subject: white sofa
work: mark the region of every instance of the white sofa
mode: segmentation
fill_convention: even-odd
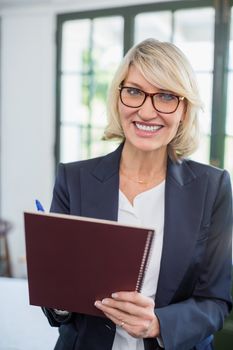
[[[58,336],[58,329],[50,327],[49,323],[39,307],[29,305],[28,288],[28,284],[26,279],[5,278],[1,277],[0,280],[0,350],[53,350]]]

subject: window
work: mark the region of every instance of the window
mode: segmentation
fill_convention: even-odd
[[[135,16],[135,42],[137,43],[147,38],[152,37],[162,41],[172,41],[172,11],[160,11],[158,12],[151,12],[141,13]]]
[[[114,71],[123,54],[123,19],[119,16],[108,16],[110,17],[87,19],[73,20],[64,22],[62,30],[61,70],[60,75],[61,92],[60,107],[60,160],[64,162],[96,156],[107,151],[109,144],[101,140],[103,129],[106,124],[106,116],[105,109],[107,90],[110,81]]]
[[[200,145],[198,151],[191,157],[200,161],[205,162],[209,161],[210,144],[211,124],[212,89],[213,77],[214,47],[214,10],[211,8],[204,8],[202,9],[193,9],[177,11],[175,15],[175,37],[174,42],[186,55],[190,61],[195,71],[198,81],[200,93],[204,106],[204,111],[199,114],[201,134]]]
[[[228,11],[227,2],[216,0],[214,8],[212,0],[191,0],[187,2],[176,1],[141,5],[60,15],[58,17],[58,56],[57,79],[58,83],[57,98],[57,145],[56,160],[65,162],[80,159],[92,157],[103,154],[115,148],[116,143],[111,143],[101,140],[106,120],[106,113],[105,109],[108,85],[124,53],[135,43],[149,37],[154,37],[160,40],[173,42],[182,49],[189,59],[197,75],[200,91],[204,104],[204,111],[199,114],[202,135],[199,150],[191,157],[199,161],[208,162],[210,158],[215,165],[223,165],[233,173],[233,163],[230,151],[233,147],[233,140],[232,107],[229,99],[233,92],[233,27],[231,23],[231,32],[228,89],[227,94],[228,98],[226,122],[225,127],[224,106],[224,99],[219,100],[223,108],[220,114],[217,109],[218,87],[215,83],[219,73],[216,63],[219,59],[219,42],[228,40],[221,27],[217,26],[217,34],[222,36],[220,41],[216,33],[216,18],[221,17],[224,11]],[[225,155],[223,148],[218,147],[218,141],[222,138],[225,143]],[[219,148],[218,159],[215,154],[214,144]],[[221,130],[226,128],[226,138],[221,134]],[[221,52],[221,57],[227,56],[225,52]],[[230,24],[224,23],[225,27]]]
[[[189,9],[173,11],[166,11],[145,13],[137,15],[135,19],[135,41],[138,42],[148,37],[152,37],[164,41],[170,41],[177,45],[186,55],[192,64],[198,78],[200,93],[202,97],[205,107],[204,111],[199,115],[202,134],[201,140],[201,144],[198,151],[191,157],[207,163],[209,160],[211,124],[212,86],[213,74],[214,46],[214,8],[199,8],[197,9]]]

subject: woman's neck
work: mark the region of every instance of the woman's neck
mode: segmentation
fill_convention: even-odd
[[[148,183],[157,179],[159,183],[164,179],[166,175],[167,161],[167,154],[166,149],[160,149],[155,151],[147,152],[142,151],[131,147],[126,144],[125,143],[122,153],[120,167],[120,171],[123,176],[127,177],[132,180],[139,183]]]

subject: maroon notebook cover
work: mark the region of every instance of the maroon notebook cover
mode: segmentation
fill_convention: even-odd
[[[24,212],[27,266],[30,304],[94,315],[104,315],[94,305],[95,300],[100,300],[118,291],[140,291],[150,252],[151,243],[155,232],[151,229],[121,225],[116,222],[58,214],[32,213]]]

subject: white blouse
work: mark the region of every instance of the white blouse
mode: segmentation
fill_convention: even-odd
[[[164,220],[165,186],[165,180],[163,182],[149,190],[141,193],[135,197],[132,205],[123,193],[119,190],[118,222],[128,224],[132,224],[154,228],[155,230],[155,237],[154,237],[151,255],[145,275],[141,293],[146,296],[150,297],[154,299],[156,294],[161,258],[163,242]],[[112,350],[144,350],[143,339],[137,339],[129,335],[125,330],[118,326],[116,326],[116,332],[113,345]]]

